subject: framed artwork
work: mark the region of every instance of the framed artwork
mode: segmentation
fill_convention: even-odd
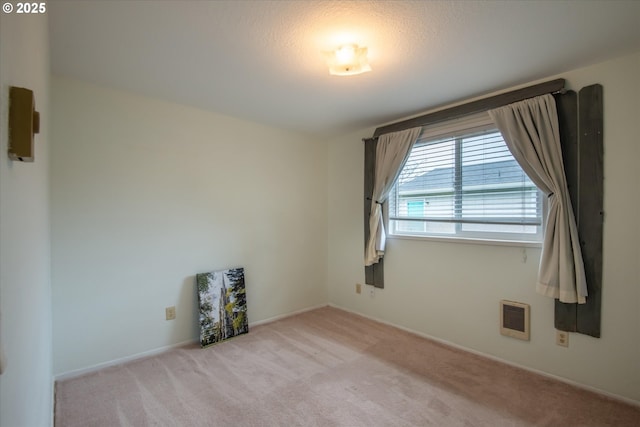
[[[200,342],[203,348],[235,336],[248,332],[247,307],[245,288],[244,268],[234,268],[225,270],[215,271],[196,275],[199,308]]]

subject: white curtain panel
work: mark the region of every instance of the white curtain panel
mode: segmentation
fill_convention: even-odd
[[[382,204],[387,200],[389,193],[398,177],[409,155],[411,149],[421,131],[421,127],[418,127],[382,135],[377,140],[374,179],[374,184],[369,222],[370,234],[365,253],[365,266],[376,264],[384,254],[386,239],[382,211]]]
[[[515,103],[489,111],[491,117],[502,134],[513,156],[530,178],[548,197],[548,211],[536,290],[541,294],[558,299],[565,303],[585,303],[587,295],[586,279],[575,219],[567,187],[559,136],[559,127],[555,100],[552,95],[548,94]]]

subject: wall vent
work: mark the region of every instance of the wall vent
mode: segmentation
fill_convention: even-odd
[[[503,335],[528,341],[530,338],[530,306],[527,304],[504,300],[500,300],[500,333]]]

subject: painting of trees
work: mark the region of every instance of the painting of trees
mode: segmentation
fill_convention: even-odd
[[[199,308],[200,338],[201,346],[204,347],[240,334],[248,333],[247,307],[244,274],[244,268],[235,268],[226,270],[204,273],[196,275],[196,285],[198,294]]]

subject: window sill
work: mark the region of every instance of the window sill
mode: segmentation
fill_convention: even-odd
[[[416,240],[446,243],[456,243],[480,245],[504,246],[540,248],[542,247],[542,242],[507,240],[489,239],[475,238],[453,237],[415,236],[417,235],[392,234],[394,235],[387,235],[387,239],[410,240]]]

